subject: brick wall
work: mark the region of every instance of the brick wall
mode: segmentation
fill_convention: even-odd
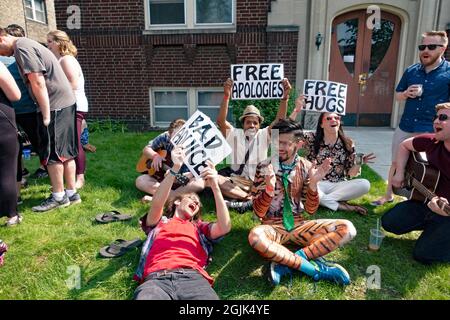
[[[135,124],[150,124],[149,91],[150,87],[221,87],[225,79],[229,76],[230,63],[284,62],[286,74],[291,80],[295,80],[296,69],[297,32],[267,32],[267,14],[271,1],[246,0],[237,0],[237,27],[235,33],[170,34],[144,35],[145,19],[143,1],[127,0],[110,0],[105,4],[99,5],[93,0],[80,0],[76,1],[58,0],[56,4],[57,27],[64,30],[67,18],[66,9],[68,5],[80,5],[82,30],[67,30],[79,49],[79,60],[83,68],[86,80],[86,90],[90,105],[89,118],[116,118]]]

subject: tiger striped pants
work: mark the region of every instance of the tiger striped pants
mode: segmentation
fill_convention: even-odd
[[[251,247],[259,253],[264,258],[287,266],[294,269],[300,269],[301,261],[300,257],[284,246],[284,244],[291,243],[302,246],[307,257],[311,260],[324,256],[339,247],[347,243],[356,236],[356,230],[352,223],[347,220],[323,219],[319,220],[311,220],[302,222],[289,232],[281,225],[261,225],[256,227],[251,230],[248,238]]]

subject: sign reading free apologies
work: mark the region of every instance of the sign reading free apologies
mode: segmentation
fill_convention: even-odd
[[[318,80],[304,80],[303,94],[306,96],[304,110],[308,111],[336,113],[341,115],[345,115],[346,107],[347,92],[348,86],[345,84],[335,82]]]
[[[284,64],[245,64],[243,65],[231,65],[231,76],[233,81],[232,96],[232,100],[276,99],[282,99],[284,91],[282,81],[284,77]]]
[[[233,151],[221,133],[209,117],[200,111],[196,111],[170,141],[175,146],[180,145],[184,148],[186,157],[184,162],[196,179],[200,178],[200,174],[207,166],[206,160],[210,160],[215,166],[224,159]]]

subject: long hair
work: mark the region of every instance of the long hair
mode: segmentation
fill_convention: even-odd
[[[321,143],[324,141],[324,130],[321,125],[324,117],[325,113],[321,113],[318,120],[315,137],[314,144],[314,153],[316,156],[319,152]],[[344,134],[342,122],[340,122],[338,132],[338,139],[340,139],[344,143],[344,147],[347,152],[348,153],[352,153],[353,141]]]
[[[175,203],[177,200],[181,201],[184,197],[192,195],[195,195],[199,200],[199,209],[197,213],[193,216],[192,220],[195,221],[199,220],[201,217],[202,211],[202,207],[203,207],[199,197],[196,193],[192,192],[190,193],[184,193],[174,198],[169,198],[169,199],[166,204],[165,209],[165,214],[168,218],[172,218],[174,215],[176,210],[176,206]]]
[[[70,55],[74,56],[75,58],[77,55],[77,49],[69,37],[66,32],[60,30],[56,30],[48,33],[47,36],[51,37],[54,42],[56,42],[59,48],[59,52],[61,56]]]

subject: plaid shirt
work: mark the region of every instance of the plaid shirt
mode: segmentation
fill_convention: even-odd
[[[274,196],[270,196],[265,190],[265,170],[272,160],[268,158],[257,166],[254,183],[252,188],[253,204],[254,211],[263,223],[268,224],[282,223],[284,198],[285,194],[282,179],[283,171],[281,167],[275,168],[276,172],[276,180]],[[289,183],[288,192],[295,221],[298,222],[303,220],[302,214],[304,210],[311,215],[315,213],[319,206],[319,197],[318,193],[313,191],[308,187],[309,183],[309,179],[308,172],[312,165],[308,160],[298,157],[295,164],[288,177]]]

